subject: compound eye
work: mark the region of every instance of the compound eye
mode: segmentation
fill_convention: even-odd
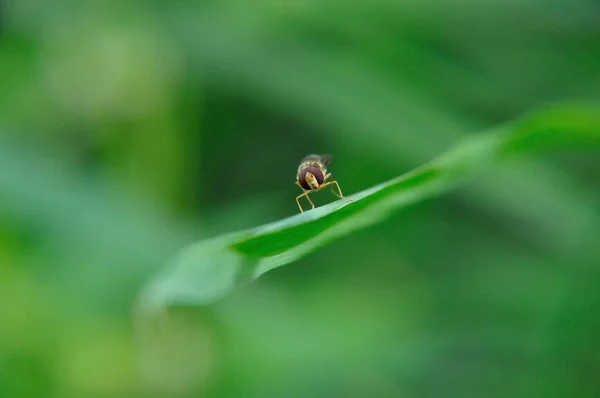
[[[299,182],[302,187],[307,190],[308,190],[312,189],[306,180],[306,173],[309,172],[314,175],[319,185],[323,183],[324,178],[323,174],[319,168],[314,166],[310,166],[301,170],[298,177]]]

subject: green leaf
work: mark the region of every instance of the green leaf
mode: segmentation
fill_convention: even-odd
[[[253,280],[270,270],[290,263],[313,252],[335,240],[385,219],[388,215],[411,204],[441,193],[456,186],[475,174],[481,174],[492,165],[511,157],[530,154],[549,148],[600,144],[600,105],[571,104],[551,107],[537,111],[516,121],[464,139],[441,156],[413,171],[350,196],[352,203],[342,200],[269,224],[199,242],[183,249],[172,262],[142,291],[141,304],[147,309],[158,310],[172,304],[207,305],[225,296],[239,284]]]

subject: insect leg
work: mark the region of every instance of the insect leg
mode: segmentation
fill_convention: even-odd
[[[343,195],[339,185],[337,181],[333,180],[322,185],[321,188],[326,186],[329,185],[330,187],[331,192],[337,197],[341,199],[348,200],[346,201],[352,202],[352,200],[344,196]],[[333,190],[333,187],[334,183],[337,188],[339,192],[339,194],[337,193]]]
[[[296,200],[299,208],[301,212],[304,212],[300,204],[299,199],[304,196],[308,200],[314,210],[314,204],[310,199],[308,196],[308,194],[312,191],[306,190],[308,191],[305,191],[301,194],[297,196]]]
[[[339,197],[346,200],[350,202],[352,202],[352,200],[344,196],[337,181],[333,181],[333,184],[335,184],[337,186],[339,193],[340,196]],[[335,195],[335,192],[333,190],[333,185],[331,186],[331,190]]]
[[[325,182],[328,179],[332,177],[332,173],[328,173],[324,178],[324,183],[319,187],[319,190],[327,186],[331,186],[335,181],[333,181]],[[340,198],[341,198],[340,196],[333,191],[333,187],[331,187],[331,190],[334,195]]]
[[[307,191],[306,199],[308,200],[312,207],[313,210],[315,207],[314,203],[312,201],[308,195],[308,193],[312,192],[311,191]]]
[[[299,198],[300,198],[306,194],[304,193],[302,194],[298,196],[297,195],[296,201],[299,208],[302,213],[305,211],[303,210],[301,204],[300,206]]]

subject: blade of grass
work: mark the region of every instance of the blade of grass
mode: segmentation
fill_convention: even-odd
[[[373,60],[369,54],[335,47],[325,50],[319,45],[310,50],[269,33],[270,24],[255,20],[249,21],[227,13],[217,13],[201,24],[197,23],[198,12],[178,10],[172,16],[175,22],[173,30],[192,56],[194,68],[224,89],[299,120],[327,134],[329,141],[340,142],[351,152],[361,153],[383,168],[391,169],[421,164],[451,144],[467,130],[480,131],[481,122],[458,116],[445,107],[420,97],[419,92],[411,89],[410,73],[402,68],[389,68]],[[474,203],[482,214],[491,213],[513,220],[521,220],[530,228],[520,229],[523,233],[535,229],[537,241],[552,252],[558,243],[563,247],[572,246],[575,234],[567,231],[578,231],[589,217],[592,207],[587,206],[596,194],[590,186],[574,185],[558,166],[539,159],[523,158],[497,168],[477,183],[468,186],[456,198],[472,208]],[[430,54],[420,61],[429,73],[440,65],[440,60],[420,46],[418,54]],[[347,34],[346,25],[336,27],[336,35]],[[284,57],[276,50],[284,44],[289,56]],[[331,23],[314,21],[322,28],[332,28]],[[395,41],[396,51],[414,53],[409,50],[402,50]],[[193,24],[181,23],[187,18],[195,19]],[[230,34],[211,33],[225,31]]]
[[[598,145],[600,141],[600,105],[571,104],[547,108],[531,114],[517,121],[465,139],[434,160],[413,171],[350,196],[352,203],[341,200],[273,223],[199,242],[184,249],[142,292],[140,304],[146,309],[159,310],[172,304],[207,305],[225,296],[239,284],[253,280],[270,270],[292,262],[339,238],[383,220],[392,212],[456,186],[474,174],[481,173],[496,162],[516,156],[525,155],[550,147],[561,148],[574,145]]]

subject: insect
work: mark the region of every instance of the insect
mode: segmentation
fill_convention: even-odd
[[[305,157],[301,162],[297,170],[296,183],[304,192],[297,197],[296,201],[301,212],[304,212],[299,200],[304,195],[314,210],[315,206],[308,195],[312,192],[318,191],[329,185],[332,193],[337,197],[351,202],[351,200],[343,195],[338,182],[332,179],[331,173],[327,173],[327,165],[332,161],[332,155],[321,155],[312,154]],[[336,193],[333,188],[335,184],[339,193]]]

